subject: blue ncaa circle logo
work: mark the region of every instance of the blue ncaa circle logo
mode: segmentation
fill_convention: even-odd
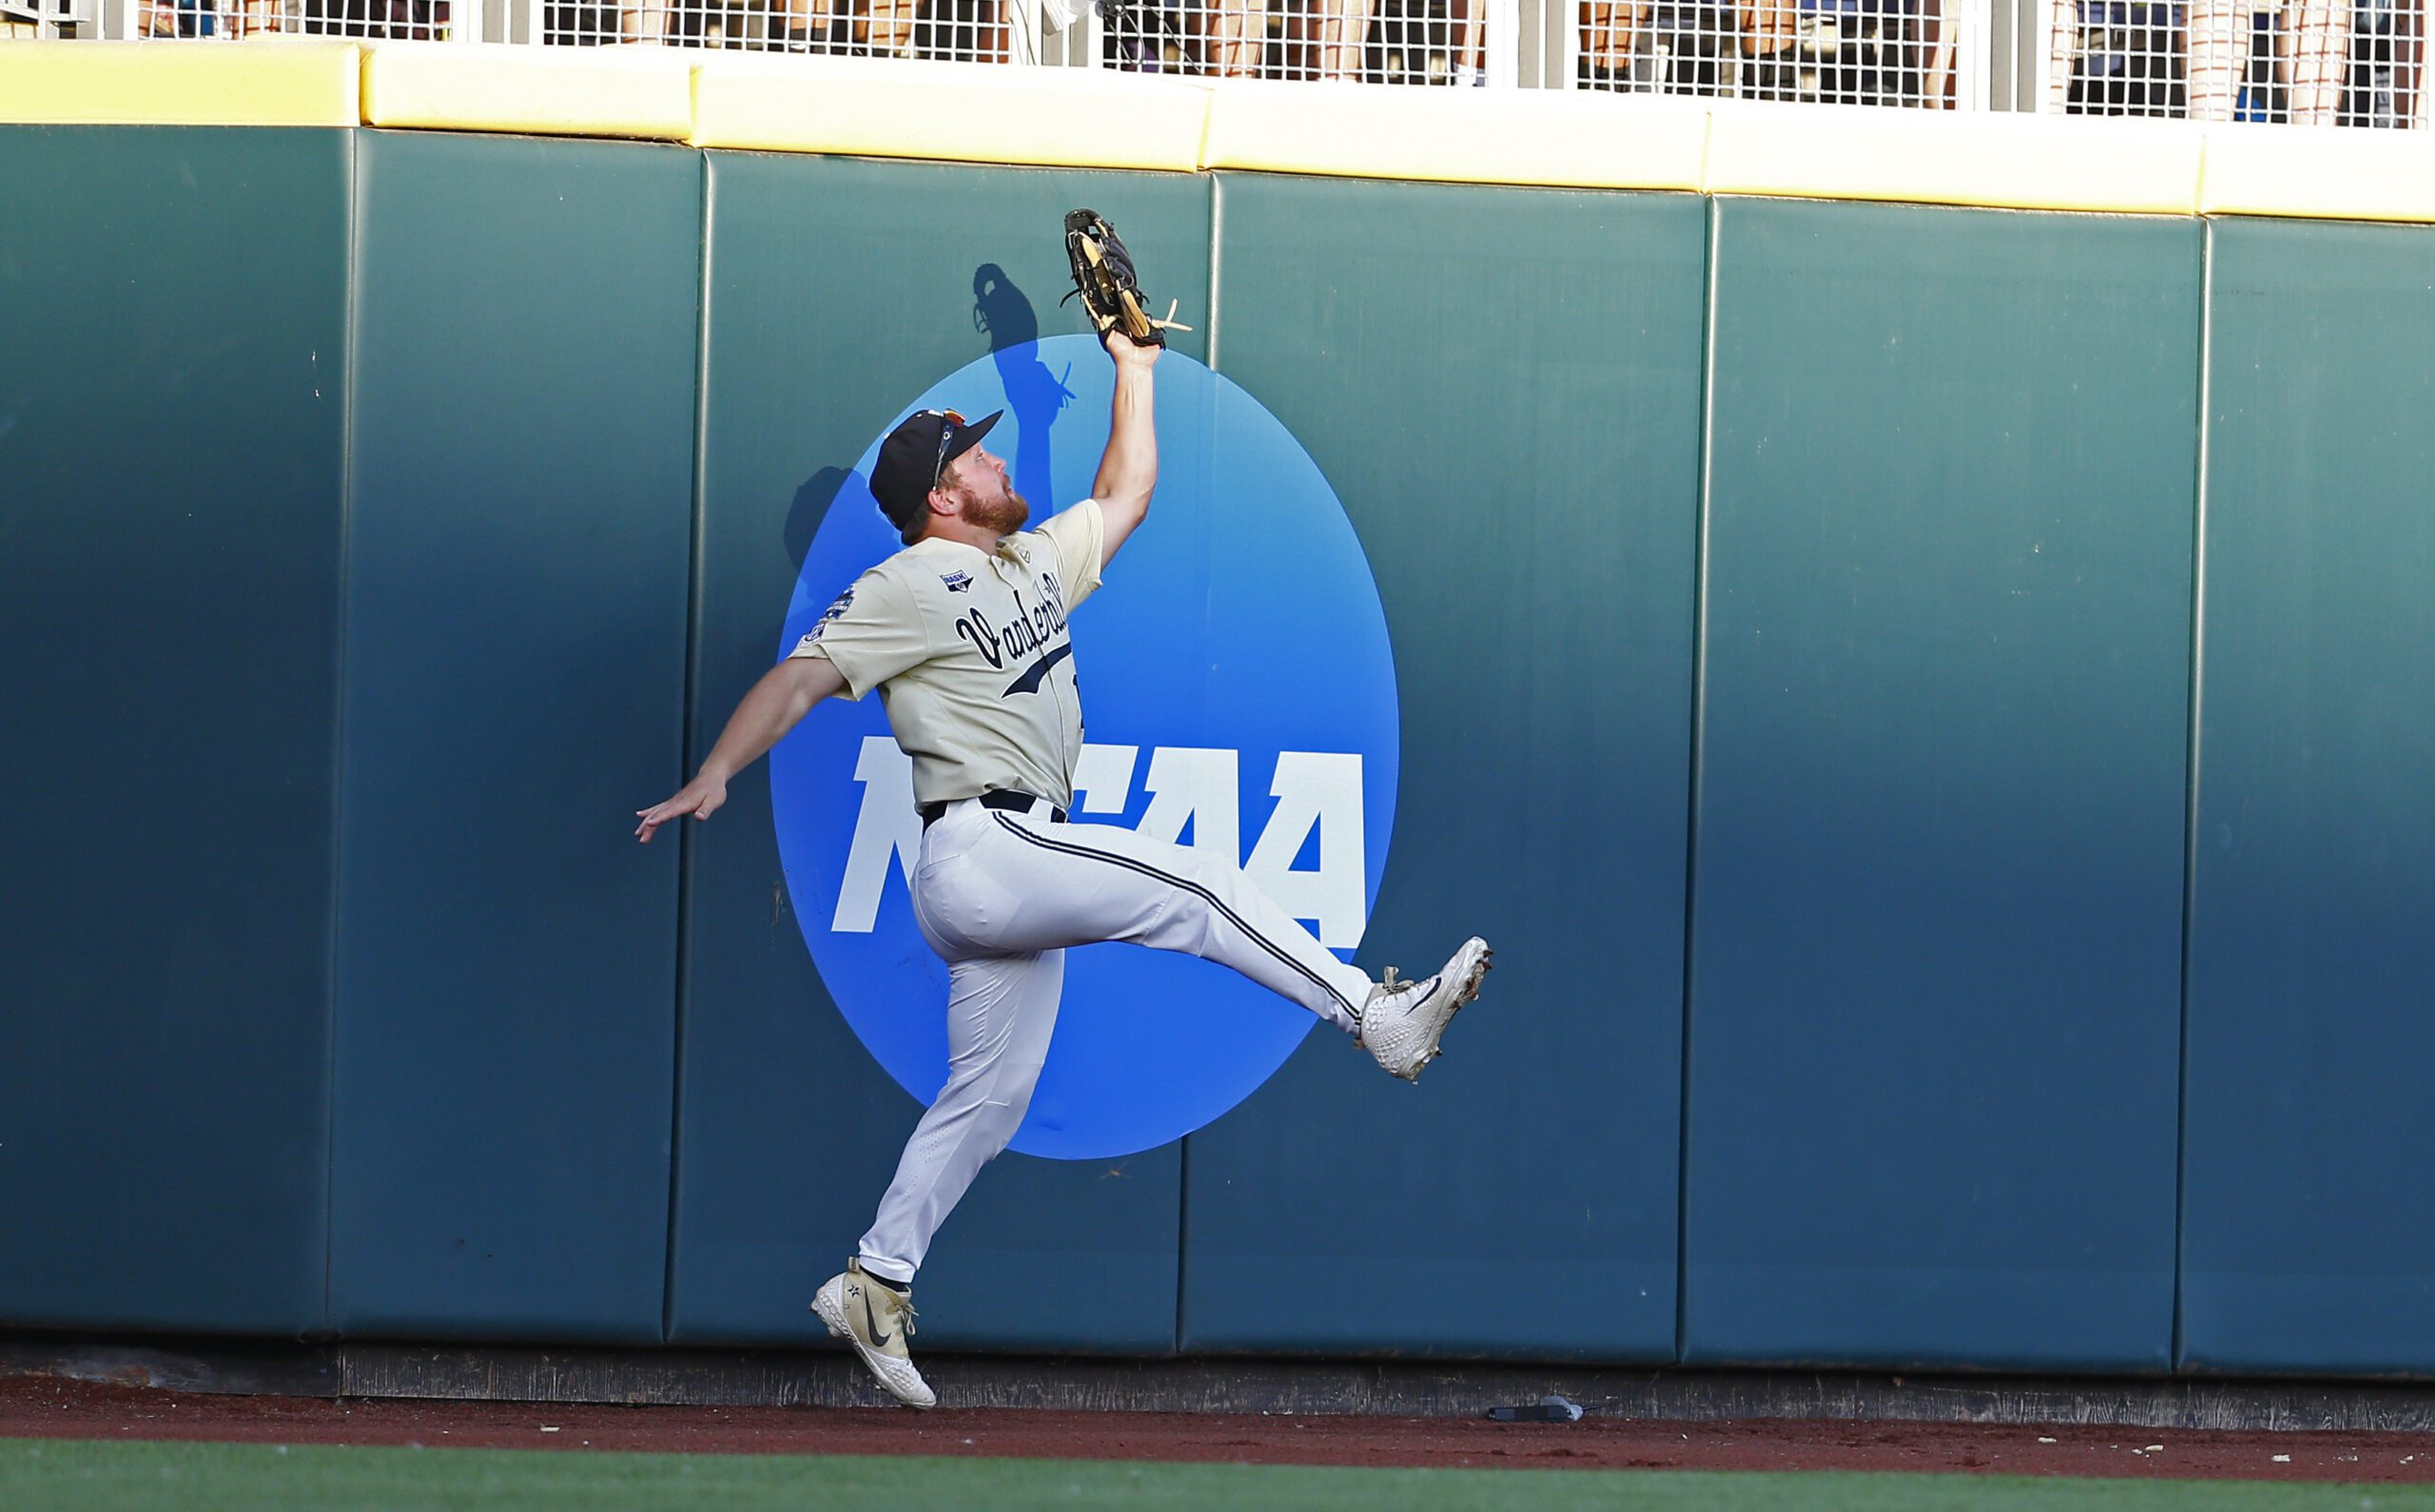
[[[1117,824],[1227,856],[1343,960],[1357,946],[1385,864],[1396,790],[1399,738],[1392,649],[1377,590],[1351,523],[1319,470],[1285,427],[1244,390],[1188,357],[1169,351],[1156,369],[1160,477],[1150,516],[1073,618],[1075,656],[1086,724],[1072,819]],[[774,815],[789,895],[821,978],[857,1036],[893,1078],[925,1105],[945,1081],[947,970],[917,932],[907,889],[922,838],[906,760],[890,738],[879,697],[818,708],[769,756]],[[1303,1010],[1208,961],[1124,944],[1093,944],[1069,953],[1060,1017],[1040,1083],[1012,1148],[1050,1158],[1107,1158],[1167,1143],[1223,1115],[1274,1074],[1316,1020]],[[1039,520],[1089,494],[1107,436],[1113,367],[1092,338],[1075,334],[1007,347],[957,371],[904,408],[1007,413],[987,438]],[[867,492],[876,436],[825,517],[804,561],[777,649],[783,657],[847,584],[902,545]]]

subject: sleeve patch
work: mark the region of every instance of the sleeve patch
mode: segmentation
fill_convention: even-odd
[[[799,643],[798,650],[807,649],[817,643],[825,630],[847,612],[854,596],[852,588],[848,588],[832,602]]]

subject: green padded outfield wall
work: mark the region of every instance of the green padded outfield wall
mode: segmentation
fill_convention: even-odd
[[[1482,932],[1500,951],[1486,993],[1417,1090],[1395,1083],[1322,1034],[1237,1111],[1190,1139],[1183,1342],[1202,1349],[1492,1354],[1668,1361],[1674,1355],[1683,901],[1704,230],[1697,198],[1372,184],[1223,175],[1219,366],[1293,426],[1342,496],[1378,581],[1393,642],[1403,718],[1401,789],[1390,863],[1357,960],[1426,972],[1466,933]],[[1482,1305],[1510,1281],[1554,1307]],[[1550,289],[1565,291],[1562,321],[1533,319]]]
[[[12,796],[0,834],[0,1318],[21,1325],[296,1333],[322,1321],[332,868],[351,137],[347,132],[155,128],[0,128],[0,618],[10,650],[0,662],[0,788]]]
[[[2423,1155],[2435,1133],[2425,1074],[2435,1056],[2435,238],[2424,230],[2255,221],[2212,225],[2205,633],[2189,1009],[2189,1148],[2182,1323],[2185,1358],[2194,1367],[2238,1371],[2425,1372],[2435,1362],[2435,1177]]]
[[[2407,1070],[2424,1058],[2435,729],[2423,353],[2435,334],[2435,231],[1369,183],[956,166],[454,134],[5,127],[0,161],[0,612],[14,634],[0,775],[37,802],[0,833],[0,1326],[249,1334],[796,1346],[816,1336],[803,1302],[863,1228],[917,1109],[841,1021],[791,918],[760,767],[715,822],[633,845],[632,812],[673,788],[772,656],[802,556],[864,446],[936,380],[1029,339],[1072,331],[1055,218],[1077,203],[1109,213],[1201,329],[1178,339],[1289,426],[1345,503],[1383,597],[1402,707],[1400,801],[1360,962],[1418,967],[1473,927],[1501,946],[1489,993],[1416,1091],[1317,1034],[1239,1108],[1188,1139],[1116,1162],[1002,1161],[954,1216],[922,1282],[926,1347],[2068,1368],[2435,1372],[2435,1284],[2416,1156],[2435,1124]]]
[[[1716,205],[1715,338],[1689,1021],[1685,1357],[1699,1362],[1834,1361],[2075,1369],[2164,1369],[2172,1360],[2183,817],[2201,245],[2193,221],[1725,200]]]
[[[684,691],[699,290],[702,164],[692,154],[596,142],[490,141],[434,132],[360,136],[335,1072],[330,1325],[344,1333],[657,1342],[663,1325],[675,1024],[677,855],[632,843],[630,811],[677,782]]]

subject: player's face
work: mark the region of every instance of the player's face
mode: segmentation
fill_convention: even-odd
[[[941,481],[941,489],[958,501],[960,518],[1003,535],[1020,530],[1028,519],[1028,501],[1010,488],[1005,461],[978,444],[952,460]]]

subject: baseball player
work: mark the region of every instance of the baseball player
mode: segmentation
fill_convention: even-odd
[[[948,1079],[914,1132],[855,1256],[818,1290],[810,1307],[901,1402],[923,1408],[936,1402],[906,1351],[914,1322],[908,1289],[942,1221],[1021,1123],[1052,1037],[1067,947],[1122,940],[1216,960],[1291,999],[1354,1037],[1390,1074],[1414,1080],[1455,1011],[1475,997],[1490,953],[1479,938],[1466,941],[1439,974],[1418,981],[1372,979],[1335,958],[1225,860],[1115,827],[1066,822],[1083,727],[1068,621],[1146,514],[1158,473],[1151,377],[1160,347],[1136,343],[1120,329],[1102,338],[1117,368],[1110,436],[1090,496],[1027,531],[1029,504],[1009,488],[1006,464],[981,445],[996,420],[926,410],[906,419],[883,442],[869,482],[906,548],[862,574],[743,700],[695,778],[671,799],[639,813],[638,839],[687,814],[705,821],[726,802],[727,784],[826,697],[880,691],[896,742],[912,760],[914,796],[925,828],[910,894],[918,928],[950,968]]]

